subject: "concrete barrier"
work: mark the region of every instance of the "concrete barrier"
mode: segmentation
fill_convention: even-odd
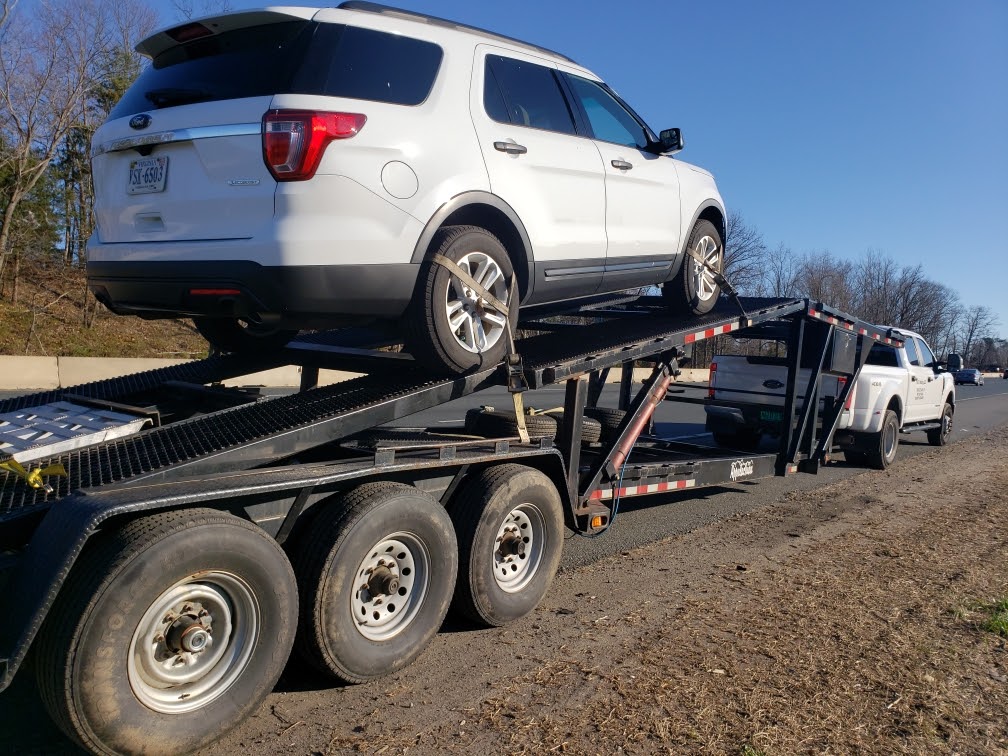
[[[0,356],[0,390],[45,390],[68,387],[183,363],[185,360],[137,358],[32,357]],[[224,381],[227,386],[295,387],[300,384],[301,369],[297,366],[289,365]],[[319,370],[319,385],[329,385],[351,379],[361,374],[341,371]],[[709,370],[687,369],[676,380],[685,383],[707,383]],[[639,382],[650,376],[651,368],[634,368],[634,380]],[[620,370],[610,370],[608,383],[619,383]]]

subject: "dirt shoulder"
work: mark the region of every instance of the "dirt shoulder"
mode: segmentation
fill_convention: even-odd
[[[810,492],[794,495],[768,507],[559,576],[539,611],[505,630],[448,628],[414,666],[383,682],[340,690],[293,672],[257,715],[209,753],[487,753],[674,753],[909,752],[1008,753],[1008,656],[1005,639],[980,628],[986,605],[1008,596],[1008,435],[1002,429]]]

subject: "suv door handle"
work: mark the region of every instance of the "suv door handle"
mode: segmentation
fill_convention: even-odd
[[[524,146],[514,142],[502,141],[494,141],[494,148],[499,151],[509,154],[518,155],[527,153],[527,148]]]
[[[632,169],[633,165],[629,162],[620,159],[613,159],[610,164],[615,168],[622,170],[627,170]]]

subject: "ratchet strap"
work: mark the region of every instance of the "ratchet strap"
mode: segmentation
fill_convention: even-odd
[[[721,272],[717,270],[705,260],[701,256],[697,251],[691,248],[687,247],[685,253],[699,265],[709,271],[717,284],[731,298],[742,313],[743,317],[748,317],[746,312],[742,305],[737,291]]]
[[[506,325],[507,347],[506,359],[507,377],[507,386],[512,398],[516,416],[518,435],[523,443],[529,443],[530,439],[525,422],[522,392],[528,388],[520,355],[516,351],[513,332],[514,326],[509,317],[511,299],[516,289],[514,275],[509,283],[507,303],[503,302],[475,280],[471,275],[455,262],[440,253],[435,253],[431,258],[434,263],[443,267],[464,284],[476,292],[482,300],[492,309],[504,316]]]
[[[10,458],[0,462],[0,470],[7,470],[24,480],[27,485],[35,489],[42,489],[48,494],[53,492],[54,488],[42,479],[47,476],[55,476],[68,477],[67,472],[63,465],[58,463],[39,468],[29,471],[16,460]]]

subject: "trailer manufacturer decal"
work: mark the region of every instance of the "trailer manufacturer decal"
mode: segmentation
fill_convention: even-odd
[[[739,459],[741,460],[736,460],[731,463],[730,474],[731,479],[733,482],[740,478],[752,475],[754,471],[753,461],[750,459]]]

